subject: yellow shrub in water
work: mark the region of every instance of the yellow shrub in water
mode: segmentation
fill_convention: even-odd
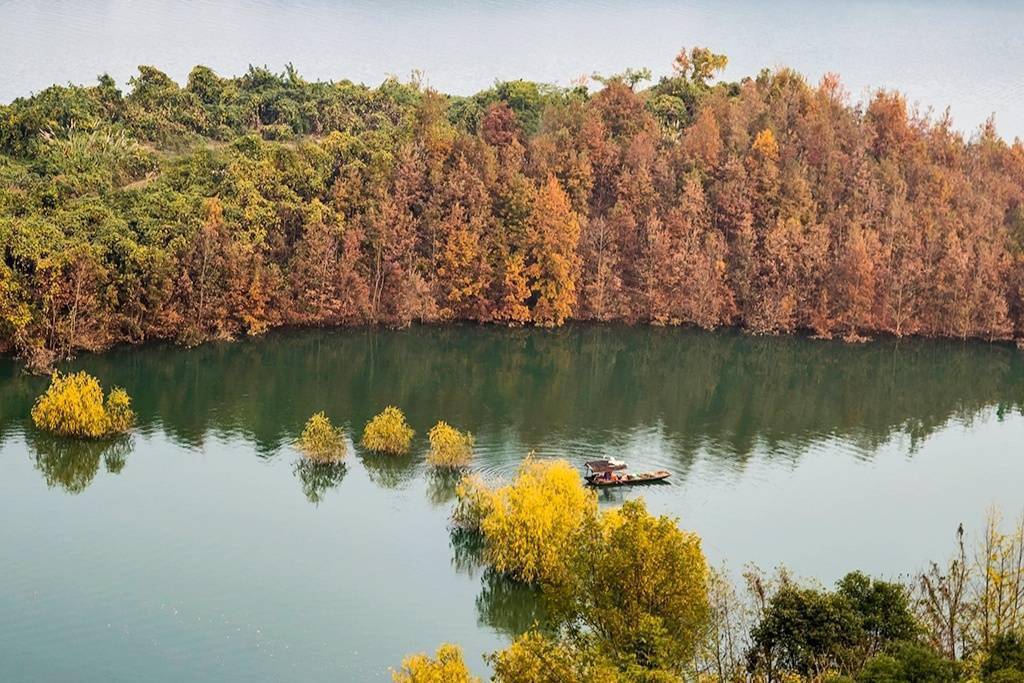
[[[361,443],[365,448],[377,452],[401,455],[408,453],[414,433],[413,429],[407,424],[405,417],[401,410],[393,406],[389,406],[369,421],[364,429]]]
[[[48,390],[36,400],[31,412],[34,424],[39,428],[59,435],[90,438],[99,438],[125,432],[130,429],[136,417],[130,406],[132,401],[123,389],[117,388],[112,390],[104,401],[102,390],[97,379],[84,372],[65,375],[53,374]]]
[[[392,678],[395,683],[479,683],[480,679],[471,675],[464,662],[461,650],[458,646],[450,644],[443,644],[437,651],[434,659],[423,653],[404,658],[401,671],[392,671]]]
[[[597,512],[596,495],[584,488],[580,474],[565,460],[542,462],[528,457],[521,466],[514,482],[495,491],[480,525],[486,544],[485,557],[495,569],[518,580],[529,583],[557,583],[565,579],[584,522],[593,518]]]
[[[105,404],[108,422],[108,433],[123,433],[128,431],[135,422],[135,414],[131,408],[131,399],[125,390],[121,388],[114,388],[108,394]]]
[[[439,421],[428,433],[431,448],[427,455],[427,459],[430,464],[441,467],[462,467],[468,464],[472,457],[474,442],[472,434],[468,432],[463,433],[443,421]]]
[[[492,507],[495,494],[484,482],[480,475],[471,474],[463,477],[456,486],[456,496],[457,502],[452,517],[455,524],[466,531],[481,531],[483,520]]]
[[[298,442],[298,447],[309,460],[318,463],[331,463],[341,461],[346,454],[346,444],[344,438],[344,432],[339,428],[335,428],[328,417],[321,411],[310,417],[306,424]]]

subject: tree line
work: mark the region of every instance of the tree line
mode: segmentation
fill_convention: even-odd
[[[280,75],[257,67],[233,79],[196,66],[183,88],[155,68],[141,66],[126,95],[105,75],[93,86],[55,86],[0,108],[0,347],[41,368],[78,351],[159,338],[191,343],[254,334],[282,325],[389,325],[452,321],[557,327],[569,319],[700,326],[738,326],[755,333],[804,333],[855,340],[876,334],[1012,340],[1024,330],[1021,290],[1024,229],[1024,144],[1001,140],[992,121],[967,138],[954,128],[949,116],[917,111],[896,92],[877,91],[866,103],[853,103],[835,75],[813,85],[787,68],[732,82],[715,81],[726,59],[702,48],[679,53],[671,74],[643,87],[649,73],[633,71],[600,79],[599,90],[510,80],[469,97],[446,96],[414,82],[387,81],[375,88],[341,82],[306,82],[291,67]]]

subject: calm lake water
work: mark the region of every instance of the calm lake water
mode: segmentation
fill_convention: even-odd
[[[956,124],[971,132],[993,112],[1004,136],[1024,136],[1024,4],[1013,0],[872,0],[818,1],[614,0],[354,0],[207,0],[201,3],[178,0],[104,0],[56,1],[0,0],[0,102],[61,82],[92,82],[96,75],[107,71],[123,84],[139,63],[159,66],[181,82],[195,63],[204,63],[227,75],[241,73],[251,62],[281,69],[291,61],[307,78],[350,79],[376,84],[389,74],[405,77],[418,68],[433,87],[452,93],[470,93],[490,85],[495,79],[526,78],[562,84],[592,72],[615,73],[627,67],[648,66],[657,74],[667,73],[680,46],[707,45],[730,56],[729,79],[755,74],[765,66],[792,65],[816,81],[829,70],[840,73],[854,97],[860,100],[868,88],[898,88],[923,105],[941,111],[950,105]]]
[[[1024,354],[1003,345],[882,341],[859,345],[666,329],[576,326],[556,331],[469,328],[279,332],[257,339],[190,349],[157,346],[82,357],[72,364],[133,395],[140,422],[129,443],[82,445],[46,437],[29,426],[28,411],[47,379],[26,376],[10,360],[0,360],[0,586],[0,680],[153,681],[208,680],[384,680],[404,654],[458,641],[478,672],[485,669],[479,655],[498,648],[533,619],[533,597],[487,576],[448,537],[453,482],[429,473],[424,463],[425,431],[440,418],[475,433],[478,446],[473,468],[494,482],[510,476],[528,450],[579,462],[599,454],[622,456],[638,468],[663,467],[675,473],[671,484],[602,497],[607,505],[641,493],[652,507],[700,533],[712,562],[786,564],[802,575],[830,582],[853,568],[894,578],[948,555],[957,523],[976,530],[991,503],[1013,516],[1023,508]],[[320,478],[301,469],[292,444],[308,415],[323,409],[352,434],[387,403],[402,406],[418,433],[413,455],[390,460],[351,449],[343,472]]]

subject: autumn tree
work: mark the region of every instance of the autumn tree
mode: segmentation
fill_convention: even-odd
[[[528,457],[521,465],[514,482],[490,492],[468,484],[460,490],[460,504],[464,509],[463,517],[476,520],[486,544],[485,558],[498,571],[524,583],[553,584],[566,580],[570,559],[586,519],[596,514],[596,497],[584,488],[578,472],[565,461],[547,462]]]
[[[461,649],[457,646],[450,644],[445,644],[439,647],[434,657],[423,654],[413,655],[405,658],[400,669],[392,671],[392,679],[394,683],[479,683],[479,678],[471,675],[464,662]]]
[[[576,302],[577,255],[576,248],[580,231],[579,219],[569,204],[566,194],[553,176],[549,176],[538,192],[533,209],[526,239],[528,285],[535,300],[532,312],[533,321],[542,326],[559,326],[569,317]]]

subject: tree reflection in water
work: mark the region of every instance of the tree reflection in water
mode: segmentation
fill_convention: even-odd
[[[77,494],[85,490],[99,471],[101,459],[108,473],[117,474],[123,470],[132,447],[131,436],[122,436],[114,439],[94,440],[81,440],[55,436],[32,429],[26,432],[25,438],[30,451],[35,460],[35,465],[50,488],[59,487],[71,494]]]
[[[534,626],[544,626],[545,614],[541,593],[537,588],[514,581],[486,566],[483,556],[484,550],[483,537],[478,533],[455,528],[451,531],[450,540],[452,555],[451,562],[456,571],[474,577],[481,574],[481,589],[475,600],[478,623],[489,627],[512,639]]]
[[[435,506],[446,506],[455,500],[455,494],[458,483],[468,470],[461,468],[441,468],[433,467],[428,471],[426,480],[427,488],[427,497],[430,503]]]
[[[488,626],[510,639],[514,638],[535,626],[544,627],[546,615],[542,595],[538,588],[514,581],[489,568],[484,571],[481,584],[481,590],[475,601],[478,623]]]
[[[347,472],[347,468],[345,462],[329,463],[317,463],[305,458],[302,458],[295,463],[294,472],[301,481],[303,493],[310,502],[317,504],[323,500],[327,492],[340,484]]]
[[[751,337],[729,331],[715,333],[642,327],[575,325],[560,330],[424,327],[395,331],[357,329],[282,331],[230,344],[212,343],[189,350],[168,346],[122,349],[78,359],[65,370],[85,369],[108,385],[122,386],[132,395],[140,433],[155,433],[188,448],[202,447],[212,435],[246,442],[259,454],[276,454],[297,438],[297,426],[320,409],[341,417],[352,434],[384,405],[398,405],[421,432],[439,419],[450,420],[478,436],[474,468],[501,473],[513,472],[518,457],[532,449],[573,458],[624,452],[673,472],[673,483],[683,483],[698,459],[706,470],[736,475],[758,456],[793,463],[824,443],[839,443],[845,452],[868,458],[897,437],[912,451],[946,425],[988,418],[1004,419],[1024,406],[1024,353],[998,344],[916,340],[883,340],[857,345],[784,337]],[[0,359],[0,439],[24,431],[34,397],[45,390],[46,378],[27,377],[13,361]],[[422,470],[420,453],[398,458],[356,452],[378,486],[399,489]],[[431,500],[443,501],[448,486],[442,481],[431,484]]]
[[[402,488],[412,480],[416,472],[417,458],[411,455],[400,455],[380,454],[360,451],[359,460],[366,470],[370,480],[382,488],[391,489]]]

